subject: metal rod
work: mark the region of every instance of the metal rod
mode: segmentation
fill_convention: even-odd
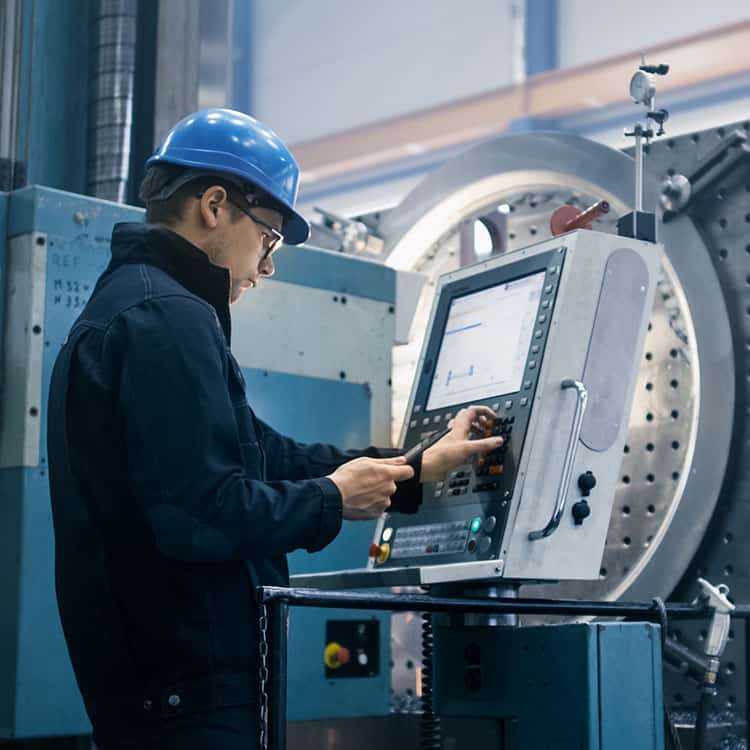
[[[287,698],[287,639],[289,606],[281,599],[268,601],[269,606],[270,662],[268,716],[269,723],[268,730],[268,750],[286,750]]]
[[[468,599],[407,594],[387,594],[375,592],[323,591],[312,589],[272,587],[260,587],[260,597],[266,602],[282,601],[291,606],[330,608],[347,608],[363,610],[447,612],[463,612],[533,614],[542,614],[560,616],[583,616],[640,618],[649,621],[659,621],[658,609],[652,604],[640,602],[605,602],[533,599]],[[698,619],[710,617],[713,610],[701,605],[681,603],[667,603],[666,607],[669,617],[681,619]],[[737,605],[732,617],[750,618],[750,605]]]
[[[643,190],[643,132],[642,128],[639,124],[634,127],[635,139],[635,211],[638,212],[642,211]],[[634,235],[637,237],[637,231],[634,225]],[[634,216],[634,224],[638,219]]]
[[[564,229],[565,233],[578,229],[588,228],[592,222],[609,212],[611,206],[607,200],[602,200],[595,203],[591,206],[566,223]]]

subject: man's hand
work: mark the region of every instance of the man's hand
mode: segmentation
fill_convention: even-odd
[[[406,464],[404,458],[400,456],[386,459],[376,459],[365,457],[355,459],[340,466],[329,477],[337,486],[343,498],[343,517],[348,520],[369,520],[377,518],[390,506],[390,498],[396,491],[396,482],[408,480],[414,476],[414,469]]]
[[[499,437],[494,437],[470,440],[469,435],[472,431],[483,432],[488,421],[494,419],[496,415],[490,408],[482,406],[472,406],[461,410],[449,424],[452,431],[424,453],[421,474],[421,481],[430,482],[442,480],[452,469],[465,463],[475,455],[485,454],[500,447],[504,441]]]

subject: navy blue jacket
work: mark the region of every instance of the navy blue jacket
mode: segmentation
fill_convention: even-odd
[[[112,259],[58,356],[49,390],[48,448],[56,553],[56,590],[63,628],[77,680],[95,730],[118,732],[118,727],[157,723],[170,715],[253,702],[257,670],[255,586],[288,584],[287,553],[297,549],[320,550],[334,539],[342,524],[342,502],[338,488],[326,475],[353,457],[394,455],[395,451],[344,452],[327,445],[303,445],[281,435],[255,416],[248,403],[241,371],[230,350],[229,274],[182,237],[163,228],[143,224],[119,224],[112,235]],[[393,509],[414,510],[421,494],[417,479],[402,484],[393,500]]]

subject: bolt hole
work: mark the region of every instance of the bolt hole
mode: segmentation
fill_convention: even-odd
[[[626,454],[630,452],[630,447],[627,445],[625,445],[623,451]]]
[[[707,631],[708,630],[702,629],[699,633],[699,638],[700,640],[704,640],[706,639],[708,634]]]
[[[601,568],[599,574],[601,579],[602,578],[606,578],[607,576],[607,569],[605,568]]]
[[[646,390],[648,391],[652,391],[653,389],[653,383],[649,382],[648,381],[645,385]]]
[[[339,376],[341,380],[346,379],[346,375],[345,371],[340,371]]]
[[[671,418],[676,420],[679,416],[679,411],[675,409],[671,411]]]
[[[654,444],[652,443],[647,443],[645,447],[647,452],[653,452],[655,448]]]
[[[537,228],[533,226],[529,229],[530,234],[533,236],[537,234]]]
[[[725,218],[721,218],[718,223],[721,228],[725,230],[728,225],[728,223],[726,219]]]
[[[693,143],[698,143],[700,139],[700,134],[698,133],[694,133],[691,135],[691,139]]]
[[[680,476],[679,472],[676,471],[671,474],[673,480],[676,481],[678,480]]]
[[[622,478],[622,482],[626,485],[630,483],[631,480],[629,476],[628,475],[624,475]],[[628,511],[629,513],[629,508]]]
[[[647,507],[647,512],[649,515],[653,515],[656,511],[656,509],[654,505],[650,503]]]
[[[724,248],[719,249],[719,256],[722,260],[726,259],[728,255],[728,251]]]
[[[37,335],[41,334],[42,328],[38,325],[34,325],[32,328],[32,332]]]
[[[37,417],[39,413],[39,411],[37,407],[31,407],[29,410],[29,414],[33,417]]]
[[[679,385],[679,383],[677,379],[674,379],[670,380],[670,385],[673,389],[677,389]]]
[[[645,358],[647,361],[651,361],[653,358],[653,354],[650,352],[646,352],[645,357]]]
[[[649,322],[647,329],[649,332],[651,331],[653,326],[651,322]],[[750,244],[748,247],[748,252],[750,252]]]
[[[653,421],[654,417],[653,413],[649,412],[646,415],[646,420],[650,422]]]
[[[655,480],[655,475],[650,473],[646,475],[646,481],[649,483],[653,483]]]
[[[728,532],[724,535],[723,539],[724,543],[731,543],[733,540],[733,534],[730,532]]]
[[[622,507],[622,513],[625,517],[626,516],[630,515],[631,511],[631,510],[630,506],[626,505]]]
[[[735,705],[737,701],[736,697],[732,695],[730,695],[727,699],[727,705],[731,707]]]
[[[679,353],[679,352],[677,349],[673,348],[670,351],[670,356],[673,358],[677,358]]]
[[[734,569],[732,565],[728,565],[724,567],[723,574],[726,576],[730,576],[734,573]]]
[[[673,442],[672,440],[671,446],[673,450],[678,450],[680,446],[680,445],[679,441],[675,440]]]
[[[631,542],[631,538],[629,536],[625,536],[623,539],[623,542],[624,546],[630,546]]]
[[[36,238],[36,243],[38,246],[42,246],[44,245],[46,241],[44,237],[40,236]]]

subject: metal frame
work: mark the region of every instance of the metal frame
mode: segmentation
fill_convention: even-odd
[[[286,654],[287,642],[286,619],[290,607],[346,608],[356,610],[381,610],[395,612],[415,611],[437,613],[519,614],[548,615],[566,617],[616,617],[656,623],[664,627],[664,614],[672,618],[697,620],[711,617],[713,610],[698,604],[651,602],[603,602],[505,598],[489,599],[471,599],[413,594],[360,593],[347,591],[325,592],[308,589],[259,586],[256,590],[259,607],[267,611],[270,625],[271,663],[266,719],[268,724],[267,747],[273,750],[286,750]],[[750,604],[737,605],[732,616],[750,621]]]

